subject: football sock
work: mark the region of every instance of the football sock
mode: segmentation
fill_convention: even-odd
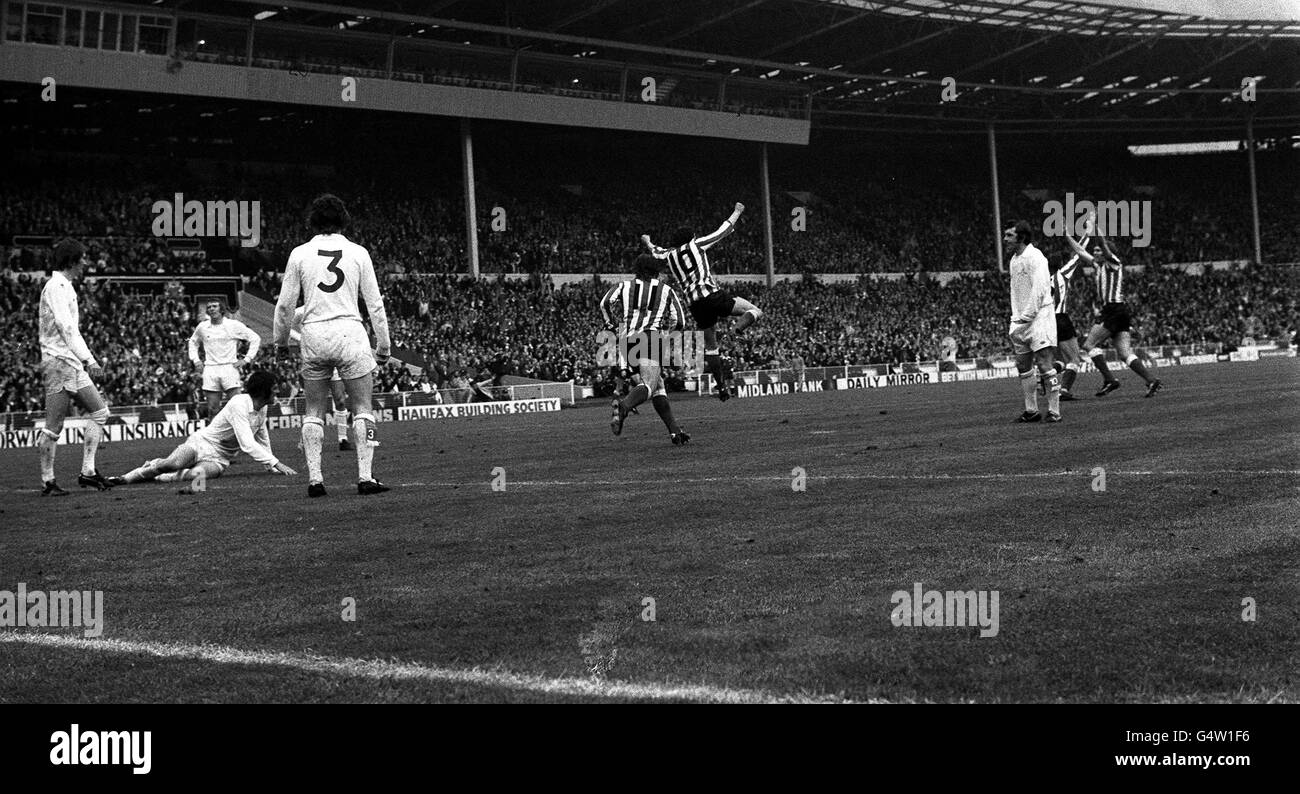
[[[716,389],[720,390],[725,386],[722,361],[719,350],[705,350],[705,370],[713,375]]]
[[[622,402],[623,411],[627,412],[644,402],[649,398],[649,387],[644,384],[640,384],[631,389],[626,397]]]
[[[187,469],[183,469],[176,472],[167,472],[156,475],[155,481],[165,483],[183,481],[191,470]]]
[[[93,475],[96,471],[96,453],[104,433],[104,427],[109,417],[109,412],[107,408],[103,408],[91,414],[92,423],[86,426],[83,447],[82,475]]]
[[[158,476],[157,467],[165,461],[161,458],[148,460],[141,466],[129,472],[122,477],[129,484],[137,483],[151,480]]]
[[[1022,391],[1024,395],[1024,410],[1027,412],[1038,412],[1036,373],[1034,369],[1019,374]]]
[[[1077,365],[1072,363],[1067,365],[1062,377],[1062,381],[1061,385],[1063,390],[1069,391],[1073,385],[1078,373]]]
[[[348,411],[344,410],[335,410],[333,414],[338,436],[339,442],[348,441]]]
[[[658,414],[671,434],[675,435],[681,432],[680,428],[676,423],[669,400],[665,395],[660,395],[652,398],[652,404]]]
[[[356,441],[355,445],[357,454],[358,466],[358,481],[368,481],[373,480],[372,467],[374,452],[374,447],[370,442],[374,440],[374,415],[367,413],[355,415],[353,422],[353,434]]]
[[[762,314],[761,310],[756,309],[747,310],[734,325],[734,331],[739,332],[743,331],[757,321]]]
[[[1089,356],[1097,370],[1103,375],[1104,382],[1108,382],[1116,380],[1109,370],[1106,361],[1104,353],[1099,349],[1094,349],[1089,352]]]
[[[1153,380],[1150,376],[1144,364],[1139,357],[1131,353],[1126,362],[1129,368],[1141,377],[1146,383],[1150,384]]]
[[[1060,415],[1060,400],[1061,386],[1059,377],[1054,370],[1050,370],[1041,374],[1044,389],[1048,398],[1048,410],[1050,414]]]
[[[324,432],[324,424],[322,419],[312,416],[304,418],[301,434],[308,470],[309,483],[323,483],[323,477],[321,471],[321,460]],[[358,445],[359,449],[365,445]]]
[[[43,483],[55,479],[54,470],[54,463],[57,446],[57,435],[46,429],[41,430],[39,445],[40,461]]]

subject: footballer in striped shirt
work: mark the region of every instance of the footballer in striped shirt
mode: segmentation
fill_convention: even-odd
[[[1078,333],[1068,313],[1068,293],[1071,279],[1078,271],[1080,257],[1076,254],[1063,264],[1050,264],[1052,298],[1056,316],[1057,338],[1057,352],[1056,367],[1061,376],[1061,400],[1066,401],[1078,400],[1070,391],[1083,361],[1078,342]],[[1086,248],[1090,238],[1085,237],[1081,244]]]
[[[635,407],[649,399],[670,433],[670,440],[675,445],[685,445],[691,437],[676,423],[667,395],[662,370],[666,359],[671,360],[671,337],[684,327],[685,313],[675,291],[660,279],[660,259],[644,253],[635,259],[634,278],[617,284],[601,299],[600,307],[606,328],[619,334],[619,360],[621,366],[634,365],[640,382],[630,390],[626,398],[613,400],[611,426],[614,435],[620,435],[625,421]]]
[[[1135,373],[1142,377],[1148,387],[1145,397],[1153,397],[1162,387],[1162,381],[1151,376],[1141,359],[1132,351],[1130,334],[1131,320],[1123,292],[1123,265],[1105,236],[1098,230],[1097,238],[1090,250],[1067,234],[1065,239],[1082,261],[1093,266],[1096,289],[1096,301],[1101,307],[1098,318],[1088,334],[1085,344],[1090,358],[1103,376],[1103,384],[1096,396],[1102,397],[1119,388],[1121,384],[1108,369],[1100,344],[1111,338],[1119,355]],[[1090,226],[1094,220],[1089,216]]]
[[[717,229],[708,235],[696,237],[690,227],[682,227],[675,232],[668,248],[655,245],[647,234],[640,237],[653,256],[666,261],[670,273],[686,296],[691,314],[705,337],[705,369],[714,376],[718,398],[725,402],[731,395],[724,372],[716,328],[718,321],[731,316],[739,317],[733,328],[738,333],[742,332],[762,316],[762,311],[747,300],[732,296],[715,281],[709,263],[708,250],[733,232],[744,205],[738,202],[727,220]]]

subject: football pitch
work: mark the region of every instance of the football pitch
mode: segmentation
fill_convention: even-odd
[[[103,590],[103,635],[86,639],[81,629],[0,628],[0,702],[891,701],[1295,702],[1300,631],[1299,365],[1292,359],[1161,369],[1166,389],[1151,400],[1128,371],[1121,391],[1095,400],[1096,374],[1083,375],[1059,425],[1017,425],[1021,396],[1014,380],[803,394],[729,401],[678,397],[674,409],[693,441],[675,448],[648,403],[615,439],[605,404],[553,414],[382,424],[374,472],[395,490],[375,498],[355,495],[355,453],[326,452],[327,498],[307,500],[305,477],[273,478],[245,458],[200,494],[178,495],[176,485],[150,484],[40,499],[35,449],[0,454],[0,590]],[[996,634],[978,625],[895,625],[895,592],[911,593],[921,590],[997,592]],[[172,449],[173,440],[107,444],[100,450],[100,471],[115,475]],[[277,454],[302,471],[296,430],[271,434]],[[64,487],[74,482],[80,449],[62,446],[57,468]]]

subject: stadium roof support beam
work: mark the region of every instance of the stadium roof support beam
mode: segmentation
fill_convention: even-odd
[[[993,123],[988,123],[987,128],[991,184],[991,190],[996,258],[999,272],[1004,272],[1004,254],[1002,246],[1002,227],[998,175],[996,138]]]
[[[460,129],[466,217],[466,246],[468,271],[471,277],[478,278],[479,274],[476,203],[471,123],[468,118],[461,118]]]
[[[685,38],[706,28],[749,10],[767,2],[767,0],[749,0],[751,1],[728,11],[700,21],[690,27],[662,40],[662,43],[668,43]]]
[[[1257,266],[1262,263],[1262,254],[1257,183],[1256,172],[1254,122],[1253,116],[1249,116],[1246,124],[1249,183],[1251,198],[1254,262]]]
[[[600,12],[622,1],[623,0],[601,0],[601,2],[594,3],[587,8],[574,13],[550,26],[548,30],[552,32],[558,31],[592,15]]]
[[[772,214],[769,173],[768,144],[763,141],[761,150],[760,171],[762,194],[764,233],[765,258],[767,285],[770,289],[774,283],[774,255]]]

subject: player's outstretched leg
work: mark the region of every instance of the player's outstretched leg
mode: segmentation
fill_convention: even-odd
[[[1160,391],[1163,385],[1160,380],[1151,376],[1144,363],[1137,355],[1132,352],[1129,333],[1125,331],[1116,336],[1116,350],[1124,359],[1129,368],[1141,377],[1149,389],[1143,397],[1150,398]]]
[[[611,420],[611,429],[614,435],[620,435],[627,417],[632,413],[635,408],[650,397],[650,389],[644,384],[639,384],[631,389],[626,398],[620,400],[616,398],[613,402]]]
[[[733,329],[736,333],[740,333],[749,327],[761,317],[763,313],[760,309],[750,302],[742,298],[735,298],[732,310],[732,315],[740,318],[735,322]]]

